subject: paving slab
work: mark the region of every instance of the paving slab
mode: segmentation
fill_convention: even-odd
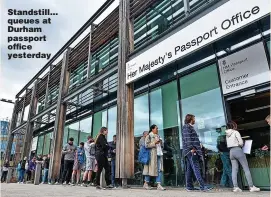
[[[230,191],[224,190],[216,190],[208,192],[187,192],[183,189],[169,189],[165,191],[150,190],[136,189],[123,189],[119,188],[110,190],[98,190],[94,187],[67,186],[57,185],[45,185],[21,184],[17,184],[13,183],[7,184],[3,183],[5,184],[1,184],[1,197],[199,197],[236,197],[269,197],[271,192],[265,191],[256,193],[252,193],[248,191],[245,191],[241,193],[234,193]]]

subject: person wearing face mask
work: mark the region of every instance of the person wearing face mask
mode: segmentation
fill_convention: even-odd
[[[65,185],[69,183],[70,182],[73,169],[74,162],[75,156],[75,152],[77,149],[77,148],[73,143],[74,139],[73,138],[69,138],[69,142],[64,146],[62,152],[64,155],[64,170],[62,176],[62,184]]]
[[[204,159],[202,151],[202,147],[197,134],[193,126],[195,123],[195,116],[191,114],[187,114],[185,118],[185,123],[182,130],[183,151],[184,157],[185,155],[186,173],[186,189],[187,191],[191,191],[195,190],[193,184],[193,176],[194,174],[196,178],[199,183],[201,192],[202,191],[208,191],[211,189],[206,187],[203,179],[201,174],[200,165],[200,160],[203,161]]]
[[[150,131],[148,135],[148,136],[145,137],[145,147],[149,149],[150,149],[150,160],[148,164],[144,165],[143,174],[145,177],[145,182],[143,186],[144,189],[150,189],[149,184],[150,180],[150,176],[156,177],[157,189],[162,191],[166,189],[162,187],[161,183],[163,168],[163,156],[162,145],[162,141],[159,135],[158,134],[158,128],[155,124],[150,127]]]

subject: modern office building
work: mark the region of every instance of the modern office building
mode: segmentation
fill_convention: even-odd
[[[9,121],[7,120],[0,120],[0,124],[1,134],[0,138],[1,142],[1,163],[2,163],[4,159],[4,155],[7,147],[8,139],[9,125]],[[16,143],[15,138],[12,144],[12,148],[11,152],[12,158],[15,153],[15,145]]]
[[[29,155],[31,150],[41,154],[53,153],[50,169],[50,177],[55,178],[58,172],[62,145],[66,143],[69,137],[74,137],[76,144],[86,140],[87,135],[96,136],[102,126],[108,127],[109,132],[108,141],[112,140],[112,136],[116,133],[118,138],[117,155],[117,176],[128,181],[128,184],[142,185],[142,166],[136,161],[139,148],[138,142],[144,131],[148,130],[150,125],[156,124],[165,144],[163,182],[165,186],[183,187],[185,183],[182,149],[182,127],[185,115],[189,113],[196,116],[196,129],[202,143],[206,150],[205,171],[205,180],[211,184],[219,184],[222,173],[219,169],[219,153],[217,149],[218,137],[222,135],[227,121],[234,120],[238,125],[239,131],[244,138],[253,140],[251,153],[247,155],[250,169],[256,186],[266,189],[270,188],[270,152],[262,149],[266,144],[270,148],[270,128],[265,119],[270,113],[270,21],[269,0],[121,0],[120,5],[99,24],[92,23],[113,1],[108,0],[63,48],[42,69],[17,95],[13,115],[10,139],[17,135],[24,135],[24,142],[20,149],[21,156]],[[81,33],[91,26],[90,33],[73,48],[67,48]],[[247,186],[243,173],[240,169],[240,185]],[[52,63],[64,52],[63,59],[56,64]]]

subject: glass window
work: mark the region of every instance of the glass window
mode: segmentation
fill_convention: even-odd
[[[106,128],[107,124],[107,111],[101,111],[96,113],[95,112],[94,117],[93,129],[92,134],[93,138],[97,138],[96,137],[99,132],[101,128],[101,127],[105,126]]]
[[[182,167],[181,158],[180,142],[179,135],[180,137],[179,126],[179,118],[178,109],[179,111],[177,88],[177,81],[172,82],[151,91],[150,96],[150,112],[151,124],[156,124],[159,130],[159,134],[162,138],[164,143],[164,174],[164,184],[167,186],[179,186],[184,184],[184,172]]]
[[[149,130],[149,109],[148,94],[144,94],[139,96],[134,99],[134,136],[137,137],[142,136],[142,133]]]
[[[69,132],[68,126],[65,126],[64,130],[63,141],[63,146],[68,142],[68,138]]]
[[[43,150],[44,135],[40,136],[38,138],[37,152],[37,155],[41,155]]]
[[[113,107],[109,109],[108,110],[108,133],[107,140],[110,141],[108,142],[113,141],[113,135],[116,135],[117,123],[117,107],[115,107],[117,106]]]
[[[69,133],[69,138],[73,137],[74,139],[74,143],[75,145],[79,145],[78,139],[79,131],[79,122],[78,122],[68,125]]]
[[[195,115],[196,119],[196,123],[194,126],[199,136],[201,142],[206,149],[208,153],[206,163],[208,159],[207,168],[210,169],[215,168],[215,162],[218,157],[217,152],[216,144],[217,146],[217,139],[219,135],[216,128],[221,128],[225,123],[225,119],[218,76],[217,71],[216,65],[215,64],[185,76],[180,79],[181,94],[181,98],[182,118],[184,123],[185,114],[191,114]],[[211,173],[210,175],[207,173],[207,180],[211,180]],[[209,172],[208,170],[205,172]]]
[[[24,110],[24,112],[23,121],[27,121],[29,112],[29,105],[27,105]]]
[[[51,133],[49,133],[45,135],[44,146],[43,151],[43,155],[45,155],[49,154],[49,152],[51,141],[51,137],[50,139]]]
[[[80,121],[80,138],[79,142],[86,142],[87,140],[87,138],[90,134],[91,136],[92,126],[92,116],[88,117]]]

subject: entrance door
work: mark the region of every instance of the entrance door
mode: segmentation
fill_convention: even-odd
[[[270,138],[270,127],[266,121],[266,117],[270,114],[270,92],[265,92],[252,96],[230,101],[228,103],[231,119],[237,123],[239,132],[245,141],[249,139],[253,140],[251,154],[247,155],[249,166],[251,172],[254,185],[263,189],[270,189]],[[247,188],[247,182],[244,174],[241,169],[241,181],[243,186]]]

